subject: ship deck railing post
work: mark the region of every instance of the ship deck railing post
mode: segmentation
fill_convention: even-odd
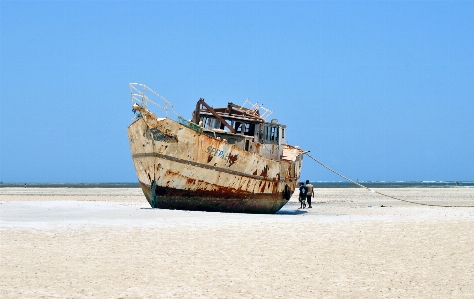
[[[177,117],[181,116],[175,111],[174,107],[171,102],[155,91],[147,86],[143,84],[137,83],[130,83],[130,89],[132,101],[132,105],[136,103],[147,109],[149,103],[153,104],[159,108],[165,111],[166,118],[168,118],[168,113],[169,107]],[[163,101],[166,104],[161,105],[150,99],[146,94],[147,90]],[[140,86],[143,89],[139,89]]]

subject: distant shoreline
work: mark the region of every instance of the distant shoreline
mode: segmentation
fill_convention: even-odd
[[[368,188],[440,188],[463,187],[474,187],[474,181],[398,181],[394,182],[388,181],[360,181],[359,183]],[[26,187],[31,188],[140,188],[139,183],[26,183]],[[317,188],[360,188],[360,187],[350,182],[343,182],[339,181],[327,182],[328,181],[321,182],[315,181],[317,182],[310,182]],[[0,183],[0,188],[4,188],[13,187],[17,188],[21,187],[25,187],[25,183]]]
[[[474,187],[474,181],[358,181],[358,183],[366,187],[371,188],[440,188],[463,187]],[[315,187],[324,188],[361,188],[353,183],[345,181],[346,182],[311,182]]]
[[[20,184],[22,183],[1,183],[0,188],[11,187],[23,187],[34,188],[138,188],[140,187],[139,183],[26,183]]]

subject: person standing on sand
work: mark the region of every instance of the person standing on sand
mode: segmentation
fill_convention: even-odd
[[[305,185],[301,182],[300,181],[299,193],[299,197],[300,205],[301,203],[300,209],[302,209],[306,208],[306,199],[307,189]]]
[[[305,187],[307,188],[307,192],[306,197],[308,204],[308,208],[312,208],[311,203],[311,199],[313,195],[314,198],[314,186],[311,184],[310,184],[309,180],[306,180],[306,184]]]

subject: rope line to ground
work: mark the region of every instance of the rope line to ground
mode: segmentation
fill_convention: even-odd
[[[367,187],[355,181],[354,181],[339,173],[329,167],[313,157],[306,152],[305,153],[306,155],[316,162],[322,166],[335,174],[356,185],[369,191],[369,192],[378,194],[387,197],[397,200],[405,202],[414,204],[427,206],[442,207],[474,207],[474,206],[446,205],[440,205],[424,203],[416,202],[403,199],[399,198],[389,195],[385,194]]]

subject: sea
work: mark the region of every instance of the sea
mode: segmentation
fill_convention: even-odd
[[[461,187],[474,187],[474,181],[357,181],[357,183],[369,188],[438,188]],[[360,186],[348,181],[315,181],[311,183],[315,186],[322,188],[360,188]]]
[[[474,181],[358,181],[359,184],[369,188],[440,188],[463,187],[474,187]],[[24,187],[47,188],[138,188],[141,186],[137,183],[25,183],[6,183],[0,182],[0,188],[9,187]],[[360,188],[360,186],[348,181],[310,181],[315,187],[324,188]]]

